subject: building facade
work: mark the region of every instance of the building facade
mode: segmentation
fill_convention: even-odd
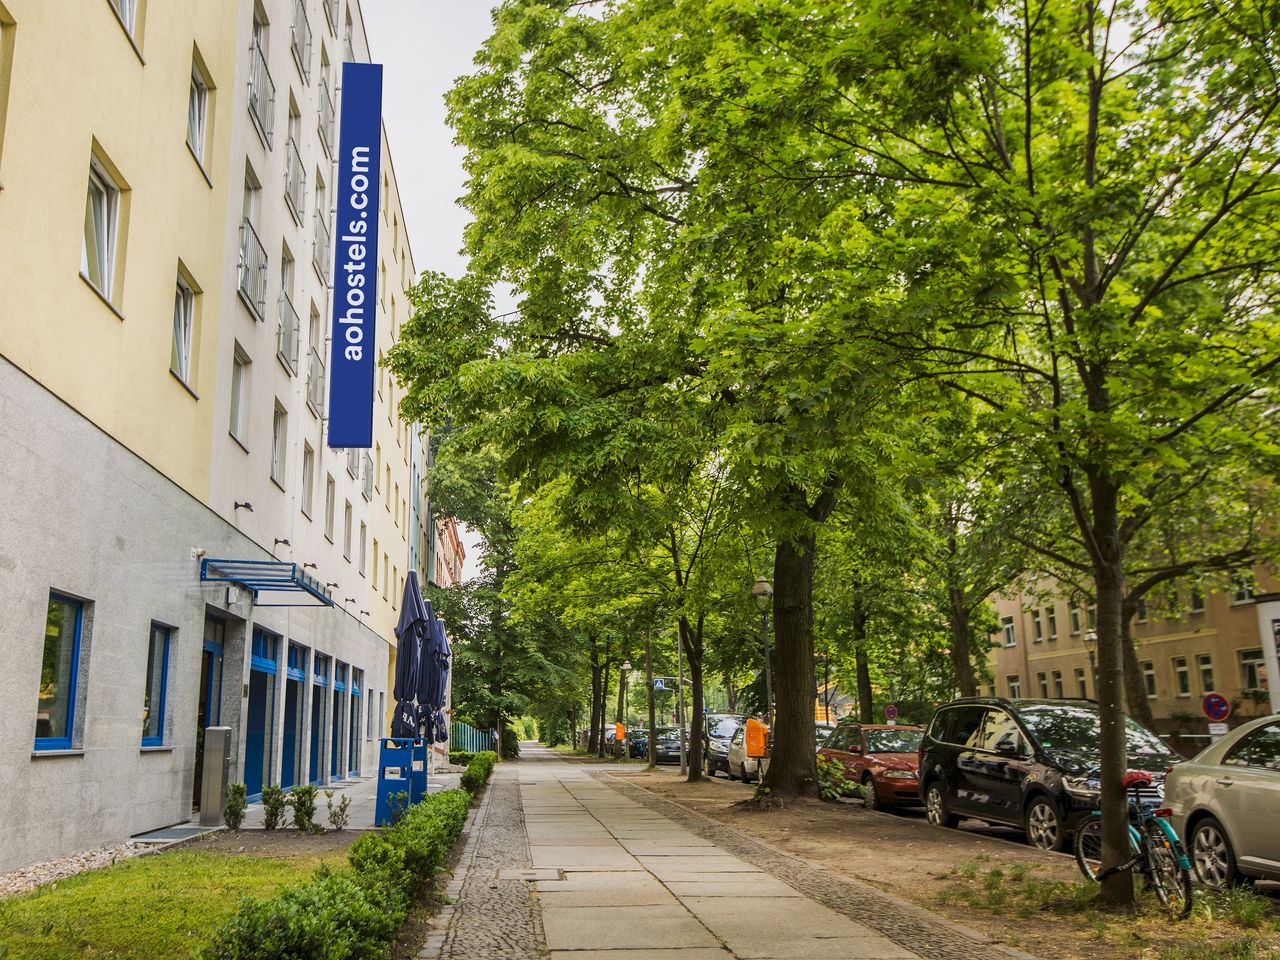
[[[372,450],[331,450],[325,425],[337,114],[342,61],[370,59],[357,0],[245,0],[223,4],[97,0],[75,5],[34,0],[0,0],[0,410],[0,495],[0,646],[8,668],[0,679],[0,870],[118,840],[190,819],[200,783],[204,727],[232,728],[232,776],[256,796],[265,784],[332,783],[373,772],[389,703],[395,624],[410,558],[410,493],[425,464],[415,461],[414,428],[396,415],[396,388],[379,368]],[[383,136],[376,332],[381,357],[397,337],[414,271],[389,146]]]
[[[1270,571],[1258,569],[1251,583],[1226,592],[1203,590],[1193,583],[1178,583],[1140,607],[1132,627],[1138,659],[1157,731],[1187,751],[1207,744],[1208,735],[1199,702],[1206,693],[1219,692],[1234,703],[1235,721],[1280,710],[1280,583]],[[1090,647],[1097,621],[1093,607],[1074,605],[1055,592],[1052,581],[1029,583],[1025,590],[996,598],[995,605],[1001,628],[993,637],[989,665],[993,682],[986,692],[999,696],[1045,698],[1097,698],[1097,689]]]

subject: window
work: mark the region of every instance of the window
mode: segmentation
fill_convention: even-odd
[[[1157,686],[1156,675],[1153,661],[1142,661],[1141,666],[1146,694],[1148,698],[1156,698],[1157,694]]]
[[[385,599],[388,594],[390,567],[388,556],[384,551],[382,556],[383,572],[383,577],[382,593]]]
[[[374,488],[380,492],[380,477],[382,469],[382,455],[380,443],[375,443],[375,447]]]
[[[1211,655],[1205,654],[1196,655],[1196,662],[1200,680],[1201,692],[1206,693],[1214,692],[1214,676]]]
[[[133,38],[135,31],[137,4],[137,0],[108,0],[111,4],[128,34]]]
[[[395,483],[395,496],[393,502],[396,506],[395,521],[395,525],[399,528],[400,522],[400,501],[401,503],[399,484]]]
[[[1234,586],[1234,590],[1231,603],[1236,604],[1246,603],[1252,600],[1253,596],[1252,586],[1247,577],[1237,577],[1233,578]]]
[[[1264,655],[1261,648],[1239,650],[1238,655],[1242,689],[1265,689],[1267,685]]]
[[[372,739],[373,731],[374,702],[372,695],[366,696],[366,720],[365,739],[368,740]]]
[[[191,364],[194,318],[195,295],[191,287],[180,274],[176,280],[173,323],[170,370],[181,382],[189,386],[191,382]]]
[[[372,547],[373,557],[373,562],[372,579],[375,589],[377,588],[379,565],[379,546],[377,538],[374,538]]]
[[[1145,598],[1139,598],[1136,603],[1136,618],[1138,622],[1147,622],[1147,612]],[[1193,605],[1194,603],[1194,591],[1193,593]]]
[[[359,541],[359,557],[358,570],[361,576],[365,576],[366,568],[366,542],[367,528],[363,520],[360,524]]]
[[[35,727],[35,749],[71,749],[73,745],[76,692],[83,621],[83,604],[51,592],[49,596]]]
[[[250,361],[237,344],[233,357],[229,430],[232,436],[244,445],[244,428],[247,422],[248,400],[248,369]]]
[[[283,488],[285,480],[285,460],[287,445],[287,413],[278,402],[274,405],[271,459],[271,478],[275,483]]]
[[[1054,640],[1057,638],[1056,612],[1052,607],[1046,609],[1046,614],[1048,630],[1048,640]]]
[[[1086,609],[1088,627],[1092,630],[1096,630],[1097,626],[1097,608],[1095,604],[1089,604]]]
[[[1045,699],[1049,699],[1049,691],[1048,678],[1046,672],[1037,672],[1037,682],[1041,698]]]
[[[352,506],[350,501],[346,501],[344,511],[343,555],[346,560],[350,561],[351,555],[353,520]]]
[[[944,742],[962,745],[967,745],[980,739],[985,710],[982,706],[960,706],[938,713],[930,730],[934,737]]]
[[[1062,674],[1060,670],[1053,670],[1052,675],[1053,689],[1055,698],[1061,699],[1065,697],[1063,679]]]
[[[275,87],[267,66],[268,25],[261,7],[254,10],[250,56],[249,91],[248,105],[252,117],[266,146],[270,147],[272,142]]]
[[[287,245],[281,244],[280,293],[278,304],[277,357],[290,376],[296,375],[298,362],[300,323],[300,319],[292,302],[295,286],[295,261]]]
[[[237,273],[238,292],[256,320],[264,320],[267,292],[268,256],[258,236],[256,224],[259,219],[261,190],[260,184],[251,168],[246,166],[242,205],[242,220],[240,228],[240,243]]]
[[[325,519],[325,528],[324,533],[326,538],[333,543],[334,530],[335,489],[335,481],[331,475],[327,475],[326,486]]]
[[[1080,611],[1078,607],[1072,607],[1070,611],[1070,619],[1071,635],[1079,635],[1081,631],[1080,622]]]
[[[96,159],[91,163],[88,184],[81,266],[81,274],[108,301],[112,301],[119,208],[120,189]]]
[[[384,494],[384,504],[387,510],[390,511],[391,477],[390,465],[385,466],[385,484],[383,488]]]
[[[1177,696],[1182,697],[1190,696],[1190,684],[1188,662],[1186,657],[1176,657],[1172,660],[1175,678],[1175,688]]]
[[[187,143],[194,157],[203,168],[205,162],[205,148],[209,84],[198,62],[193,62],[189,95],[188,116]]]
[[[1251,733],[1238,742],[1223,759],[1224,765],[1259,767],[1272,770],[1280,770],[1280,724],[1270,724]]]
[[[1031,612],[1031,616],[1033,625],[1034,641],[1040,643],[1043,639],[1043,626],[1041,612],[1038,608]]]
[[[1079,667],[1075,669],[1075,677],[1077,685],[1078,695],[1081,699],[1088,699],[1088,690],[1085,669]]]
[[[1190,591],[1190,606],[1191,612],[1197,613],[1205,611],[1205,598],[1202,592],[1197,586],[1193,586]]]
[[[1021,756],[1025,751],[1025,742],[1020,729],[1012,716],[1005,711],[992,709],[987,711],[978,749],[991,753],[1010,753]]]
[[[301,508],[304,515],[309,518],[311,517],[314,480],[315,453],[309,443],[304,442],[304,447],[302,465],[302,504]]]
[[[153,624],[151,628],[145,684],[143,712],[142,746],[161,746],[164,741],[164,719],[171,632],[169,628]]]

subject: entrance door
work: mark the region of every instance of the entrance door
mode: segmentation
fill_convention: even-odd
[[[201,674],[198,692],[195,764],[193,782],[193,810],[198,810],[199,806],[203,768],[203,751],[204,731],[207,727],[220,725],[220,719],[223,655],[226,625],[223,621],[206,617],[201,662]]]
[[[249,799],[253,801],[260,798],[263,785],[270,782],[270,768],[275,689],[276,655],[279,637],[256,628],[253,635],[248,704],[246,720],[246,738],[243,779]]]
[[[358,776],[360,766],[359,759],[360,754],[358,738],[360,722],[360,703],[362,698],[354,687],[350,699],[349,725],[348,723],[349,739],[348,765],[350,777]]]
[[[296,781],[297,751],[297,737],[301,699],[301,685],[297,680],[289,679],[286,684],[286,700],[282,743],[281,786],[285,788],[293,786]]]
[[[343,724],[342,695],[340,691],[334,690],[332,696],[332,709],[333,725],[331,743],[331,755],[330,772],[331,780],[337,780],[342,779],[339,760]]]
[[[324,720],[325,697],[323,688],[313,687],[312,700],[309,762],[310,784],[317,785],[321,784],[322,760],[321,745]]]

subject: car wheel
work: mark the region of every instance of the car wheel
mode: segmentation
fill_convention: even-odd
[[[931,824],[944,827],[953,828],[958,824],[959,818],[950,812],[947,805],[944,786],[941,781],[934,781],[927,789],[925,799],[926,817]]]
[[[877,794],[874,781],[872,776],[868,771],[863,777],[861,784],[864,803],[865,808],[869,810],[882,810],[883,806]]]
[[[1028,842],[1039,849],[1052,852],[1062,852],[1066,846],[1066,834],[1064,819],[1057,806],[1048,796],[1039,795],[1031,801],[1024,814],[1024,827]]]
[[[726,765],[726,776],[731,781],[736,781],[738,778],[734,771],[734,768],[730,760]]]
[[[1216,819],[1206,818],[1197,824],[1191,836],[1191,857],[1197,877],[1206,885],[1219,890],[1238,881],[1239,877],[1235,857],[1225,830]]]
[[[709,755],[705,758],[704,765],[704,769],[705,775],[709,778],[715,778],[716,769],[713,763],[712,759]]]

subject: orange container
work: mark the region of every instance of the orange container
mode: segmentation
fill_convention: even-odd
[[[615,729],[616,739],[623,742],[626,738],[625,724],[619,722],[615,724]]]
[[[746,757],[756,759],[761,759],[767,757],[768,728],[765,724],[753,718],[748,718],[745,725],[744,741]]]

